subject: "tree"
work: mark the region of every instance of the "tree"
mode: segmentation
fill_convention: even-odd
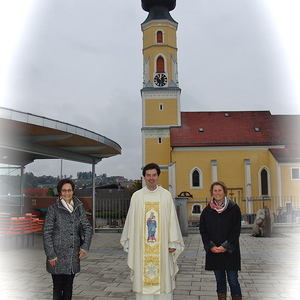
[[[47,197],[51,197],[55,196],[54,191],[54,189],[53,188],[49,188],[46,195]]]
[[[139,180],[134,180],[134,182],[132,186],[132,190],[131,188],[130,192],[131,195],[136,191],[142,188],[142,181],[141,179]]]
[[[25,188],[32,188],[30,189],[38,188],[38,178],[31,172],[27,172],[24,174],[25,180]]]

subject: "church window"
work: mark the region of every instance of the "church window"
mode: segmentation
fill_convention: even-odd
[[[160,56],[157,58],[156,65],[156,71],[159,72],[163,72],[165,71],[164,64],[164,60],[162,56]]]
[[[195,204],[194,206],[193,204],[192,210],[192,214],[200,214],[201,212],[201,205],[197,204]]]
[[[261,195],[264,196],[269,196],[269,174],[267,169],[265,168],[263,168],[260,172],[260,179]]]
[[[292,175],[292,180],[300,180],[300,168],[293,168],[291,169]]]
[[[196,168],[195,168],[191,171],[190,176],[190,184],[191,188],[202,188],[202,173],[200,169]]]
[[[162,138],[160,136],[158,139],[158,144],[162,144]]]
[[[163,104],[161,102],[159,105],[159,110],[162,111],[163,111]]]
[[[157,31],[156,35],[157,43],[163,43],[163,32],[161,31]]]

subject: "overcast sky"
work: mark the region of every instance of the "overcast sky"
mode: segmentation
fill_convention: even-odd
[[[96,167],[96,174],[119,175],[132,179],[139,179],[141,172],[142,153],[141,122],[141,101],[140,90],[142,86],[142,39],[141,24],[149,14],[141,9],[141,0],[0,0],[0,36],[1,40],[0,73],[0,106],[31,113],[76,125],[110,138],[122,146],[122,155],[103,160]],[[181,111],[269,110],[274,114],[300,114],[300,50],[299,21],[300,0],[177,0],[176,9],[170,13],[178,23],[177,37],[179,82],[181,92]],[[56,176],[60,174],[60,160],[29,163],[25,171],[40,175],[51,175]],[[63,161],[63,175],[76,175],[76,171],[91,171],[91,165]]]

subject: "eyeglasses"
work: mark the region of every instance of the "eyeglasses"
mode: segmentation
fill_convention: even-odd
[[[67,189],[69,190],[64,189],[61,190],[62,193],[66,193],[69,192],[70,193],[74,191],[70,189]]]

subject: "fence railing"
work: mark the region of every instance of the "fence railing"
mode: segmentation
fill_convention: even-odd
[[[239,198],[231,198],[231,200],[235,202],[240,206],[242,214],[242,224],[245,225],[254,223],[257,211],[262,208],[267,207],[275,213],[274,223],[300,223],[300,197],[298,196],[278,197],[280,196],[272,196],[270,197],[254,197],[249,199]],[[207,205],[211,199],[207,198],[195,199],[189,198],[187,202],[188,210],[188,227],[195,227],[199,225],[199,218],[202,211]],[[247,206],[250,203],[252,210],[251,214],[247,212]]]
[[[125,221],[129,206],[130,202],[130,199],[112,199],[106,198],[104,199],[96,199],[95,206],[95,226],[97,229],[106,228],[119,228],[124,226]]]
[[[243,225],[253,224],[258,210],[266,206],[275,213],[275,223],[300,223],[300,197],[282,197],[280,200],[279,197],[269,197],[264,199],[260,198],[253,198],[249,200],[252,204],[254,213],[246,213],[241,206],[246,205],[246,199],[231,199],[240,205],[242,212],[242,219]],[[106,198],[104,199],[97,199],[95,203],[95,225],[96,229],[117,228],[123,228],[131,199],[114,199]],[[190,227],[197,227],[199,223],[200,214],[209,202],[210,198],[204,198],[200,199],[188,199],[187,203],[188,225]],[[277,203],[282,203],[282,206],[274,205]],[[276,209],[272,209],[273,206]]]

